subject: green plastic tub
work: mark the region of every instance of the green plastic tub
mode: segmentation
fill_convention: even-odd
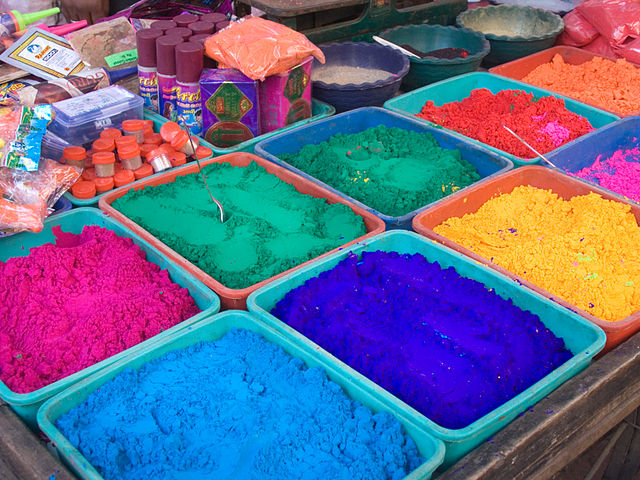
[[[312,116],[308,118],[287,126],[267,133],[245,141],[231,147],[223,148],[222,147],[210,146],[214,152],[214,156],[217,156],[229,153],[241,152],[254,153],[255,145],[259,142],[267,139],[281,133],[289,131],[297,127],[311,123],[333,115],[336,111],[334,107],[328,104],[312,98]]]
[[[387,109],[407,115],[414,116],[421,111],[424,104],[428,101],[433,101],[436,106],[440,106],[467,98],[473,89],[486,88],[495,94],[502,90],[513,89],[522,90],[528,93],[533,93],[535,97],[553,96],[564,100],[567,109],[588,119],[595,129],[599,128],[618,120],[618,116],[587,105],[569,98],[525,83],[484,72],[475,72],[438,82],[413,91],[389,100],[384,105]],[[542,158],[533,156],[527,159],[521,158],[451,130],[445,129],[472,142],[483,146],[511,160],[515,166],[531,165],[540,163]],[[418,119],[432,125],[437,125],[424,119]],[[564,145],[572,144],[572,141]]]
[[[93,207],[98,205],[100,198],[110,192],[105,192],[88,199],[81,199],[74,197],[70,190],[63,195],[73,204],[74,207]],[[159,132],[162,125],[169,120],[155,113],[145,109],[144,112],[144,119],[152,120],[154,124],[154,131]],[[209,143],[200,137],[196,136],[200,145],[203,145],[209,148],[213,151],[214,147]],[[173,169],[169,169],[150,176],[153,177]],[[204,160],[212,157],[214,155],[201,159]],[[127,186],[132,184],[128,184]]]
[[[588,366],[593,356],[604,347],[606,338],[603,331],[580,316],[519,285],[516,281],[478,264],[472,260],[412,232],[393,230],[378,235],[365,242],[361,242],[288,275],[254,292],[248,299],[248,309],[263,321],[278,331],[295,337],[298,343],[312,349],[317,356],[328,362],[334,362],[354,378],[354,382],[391,407],[398,408],[409,418],[427,432],[444,441],[446,449],[443,469],[450,466],[560,385]],[[420,253],[429,261],[439,263],[442,268],[453,267],[461,275],[483,283],[504,298],[512,299],[514,304],[539,316],[545,325],[558,337],[562,337],[567,347],[574,355],[569,361],[509,401],[462,429],[450,429],[440,426],[389,393],[269,313],[288,292],[321,273],[331,269],[350,254],[378,250],[408,254]]]
[[[127,228],[106,216],[101,211],[91,208],[79,208],[45,219],[43,231],[36,233],[22,233],[0,240],[0,261],[6,261],[11,258],[28,256],[30,248],[53,242],[55,238],[51,229],[59,225],[64,232],[80,233],[85,225],[97,225],[113,231],[120,236],[131,238],[146,254],[146,259],[169,271],[172,281],[187,289],[202,312],[131,348],[37,390],[24,394],[16,393],[11,390],[0,379],[0,396],[32,429],[36,429],[36,414],[39,407],[48,399],[77,382],[117,361],[183,329],[210,315],[219,312],[220,302],[218,296],[192,275],[182,270],[177,264],[161,254],[147,242]]]
[[[384,411],[394,415],[403,425],[406,431],[414,440],[420,453],[427,460],[420,467],[407,476],[404,480],[418,480],[429,479],[434,470],[441,464],[444,456],[444,445],[413,423],[409,417],[403,414],[401,405],[381,401],[367,389],[353,382],[351,377],[337,362],[314,355],[308,346],[299,344],[287,334],[278,332],[267,326],[246,311],[230,310],[206,319],[156,343],[148,348],[141,350],[93,375],[83,380],[61,394],[49,400],[38,412],[38,424],[42,430],[51,440],[65,463],[82,479],[98,480],[103,478],[55,426],[58,418],[85,400],[87,396],[127,368],[138,369],[144,364],[168,352],[185,348],[200,341],[214,341],[220,339],[232,328],[245,329],[260,334],[267,340],[282,347],[289,355],[303,360],[308,367],[322,367],[330,379],[341,386],[348,396],[360,402],[376,413]]]

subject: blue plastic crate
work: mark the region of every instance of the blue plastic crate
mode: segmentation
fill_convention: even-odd
[[[327,257],[273,282],[250,295],[247,302],[249,310],[270,326],[279,331],[296,337],[299,344],[306,345],[320,357],[337,362],[354,377],[355,382],[389,405],[397,405],[398,399],[269,313],[288,292],[323,272],[333,268],[351,253],[380,250],[405,254],[421,253],[429,262],[438,262],[442,268],[452,267],[462,276],[481,282],[504,298],[511,298],[514,304],[539,316],[542,322],[557,336],[563,339],[566,346],[574,355],[570,360],[527,389],[499,407],[462,429],[447,429],[433,422],[404,402],[400,402],[404,413],[423,429],[445,442],[446,452],[443,468],[447,468],[517,417],[522,412],[588,366],[593,356],[604,347],[606,338],[603,331],[580,316],[536,293],[523,287],[516,281],[478,264],[470,259],[412,232],[400,231],[391,231],[382,233],[365,242],[358,243],[342,251]]]
[[[430,133],[442,148],[460,150],[463,158],[475,166],[483,180],[505,172],[513,168],[513,164],[508,160],[479,145],[475,145],[464,138],[452,135],[442,129],[435,128],[416,119],[375,107],[365,107],[340,114],[281,134],[261,142],[256,147],[256,154],[317,183],[384,220],[387,229],[411,229],[411,221],[414,216],[438,202],[431,203],[399,217],[392,217],[376,210],[314,177],[281,160],[279,156],[286,153],[296,153],[305,145],[322,143],[338,133],[354,134],[379,125],[401,128],[410,131]]]

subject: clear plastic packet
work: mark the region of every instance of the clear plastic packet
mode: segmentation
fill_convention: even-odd
[[[640,2],[637,0],[586,0],[575,8],[596,30],[610,42],[614,44],[621,44],[629,37],[640,37]]]
[[[37,171],[41,155],[41,147],[42,139],[46,132],[46,128],[52,118],[52,110],[51,105],[41,105],[30,107],[19,106],[12,106],[0,107],[0,166],[29,171]]]
[[[596,39],[598,32],[578,11],[574,10],[563,17],[565,28],[562,34],[563,39],[567,37],[563,44],[568,44],[579,47],[586,45]]]

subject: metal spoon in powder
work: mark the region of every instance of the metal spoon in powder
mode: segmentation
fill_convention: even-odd
[[[503,127],[516,138],[520,141],[537,155],[539,156],[549,164],[555,168],[559,170],[560,170],[557,166],[550,161],[542,154],[535,149],[521,137],[508,127],[506,125],[502,124]]]

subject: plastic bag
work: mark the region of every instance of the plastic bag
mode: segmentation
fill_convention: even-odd
[[[628,61],[640,65],[640,38],[638,38],[619,46],[615,45],[614,44],[613,48],[618,55],[626,59]]]
[[[566,15],[563,19],[565,24],[565,28],[561,36],[562,38],[562,44],[574,46],[578,47],[586,45],[596,39],[598,35],[598,31],[578,12],[574,10]]]
[[[311,54],[324,64],[325,58],[323,52],[302,34],[280,24],[257,17],[247,16],[236,22],[232,22],[229,26],[205,40],[205,51],[208,56],[229,67],[237,69],[253,80],[264,80],[267,76],[283,73],[299,64]]]
[[[40,160],[42,139],[46,132],[46,128],[52,118],[51,105],[40,105],[32,107],[17,106],[0,107],[0,166],[6,166],[12,168],[33,171],[37,170]]]
[[[51,208],[62,195],[81,176],[81,171],[72,166],[62,165],[50,159],[46,159],[41,162],[39,171],[29,172],[4,167],[0,167],[0,236],[4,236],[22,231],[38,232],[42,230],[44,218],[49,214]]]
[[[618,58],[618,56],[608,40],[602,36],[598,36],[594,41],[587,45],[582,47],[583,49],[606,57],[613,58]]]
[[[636,37],[640,36],[640,1],[636,0],[587,0],[575,8],[598,32],[612,43],[619,44],[623,43],[628,37]]]

